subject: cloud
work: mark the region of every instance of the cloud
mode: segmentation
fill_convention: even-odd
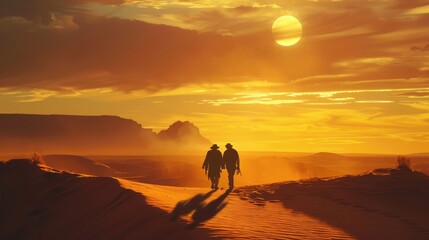
[[[407,11],[406,10],[406,14],[428,14],[429,12],[429,5],[425,5],[421,6],[418,6],[420,7],[413,8]]]
[[[79,9],[77,6],[78,4],[82,4],[90,2],[96,2],[102,4],[120,4],[125,1],[119,0],[40,0],[18,1],[0,0],[0,17],[22,17],[28,20],[33,21],[39,22],[46,25],[54,21],[52,14],[55,13],[62,13],[71,12],[75,11]]]
[[[401,95],[411,97],[418,98],[422,98],[429,97],[429,91],[414,91],[412,92],[406,92],[399,94]]]
[[[45,90],[41,90],[33,89],[29,94],[23,95],[19,95],[16,97],[21,99],[17,102],[28,103],[33,102],[37,102],[45,100],[50,97],[55,96],[56,96],[57,93],[54,91]]]
[[[411,51],[418,52],[424,52],[429,51],[429,44],[426,44],[426,45],[422,47],[414,46],[410,48]]]
[[[398,14],[418,6],[414,2],[405,4],[367,1],[365,5],[360,1],[337,2],[323,1],[286,2],[279,4],[270,1],[258,2],[240,1],[232,3],[227,1],[169,1],[135,1],[131,2],[92,0],[30,1],[26,6],[20,1],[13,2],[0,0],[0,87],[53,90],[58,91],[107,88],[128,92],[140,90],[151,92],[180,88],[194,84],[234,84],[259,79],[275,83],[292,83],[286,87],[301,91],[382,88],[426,87],[428,83],[425,60],[418,56],[408,54],[410,46],[418,46],[427,41],[427,16],[420,14],[411,18]],[[294,14],[303,24],[303,38],[296,46],[285,48],[276,45],[271,35],[271,22],[282,14]]]
[[[260,62],[258,50],[252,49],[252,45],[244,43],[239,39],[211,34],[201,34],[197,32],[159,25],[148,24],[143,22],[113,18],[98,17],[84,14],[74,16],[74,21],[79,27],[75,29],[66,31],[58,31],[54,29],[33,31],[23,31],[16,29],[1,33],[2,43],[0,47],[2,54],[0,58],[0,75],[2,87],[40,87],[56,89],[67,87],[85,88],[110,87],[126,90],[146,89],[150,91],[165,88],[174,88],[190,82],[214,82],[224,78],[239,77],[245,75],[256,76],[270,74],[268,62]],[[242,58],[244,53],[250,58]],[[241,65],[235,65],[238,61]]]
[[[245,5],[240,5],[240,2],[217,2],[181,1],[159,2],[155,3],[149,2],[134,1],[127,4],[113,6],[109,5],[95,4],[86,4],[84,8],[104,16],[118,17],[123,19],[138,20],[155,24],[163,24],[189,30],[196,30],[202,32],[211,32],[226,35],[232,35],[234,36],[258,32],[262,30],[270,29],[273,19],[279,16],[278,12],[272,10],[275,9],[282,11],[277,5],[273,4],[263,5],[259,4]],[[240,1],[243,3],[247,1]]]
[[[231,9],[230,11],[241,14],[246,14],[258,11],[259,9],[260,8],[251,7],[253,6],[240,5],[242,6],[238,6]]]

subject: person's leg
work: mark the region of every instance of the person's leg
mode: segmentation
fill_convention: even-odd
[[[214,189],[215,187],[215,181],[214,177],[210,177],[211,183],[211,189]]]
[[[228,169],[228,173],[229,187],[230,189],[234,188],[234,179],[235,169]]]
[[[214,189],[218,189],[219,179],[219,177],[217,177],[216,176],[215,181]]]

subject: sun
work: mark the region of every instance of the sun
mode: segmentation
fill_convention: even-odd
[[[278,18],[273,22],[272,27],[272,32],[274,39],[277,43],[278,44],[282,46],[292,46],[296,44],[300,41],[302,33],[302,26],[298,19],[292,16],[286,15]]]

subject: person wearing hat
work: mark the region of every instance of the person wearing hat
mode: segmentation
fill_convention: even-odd
[[[222,168],[224,169],[226,164],[226,168],[228,172],[229,189],[233,189],[234,187],[234,175],[237,169],[237,173],[240,173],[240,164],[238,152],[236,151],[230,143],[228,143],[224,146],[227,148],[224,153],[223,156],[223,161]]]
[[[217,144],[213,144],[210,150],[207,152],[205,160],[202,166],[203,169],[205,169],[205,173],[211,181],[212,183],[211,188],[217,190],[218,188],[219,180],[221,171],[222,159],[222,153],[218,150],[219,148]]]

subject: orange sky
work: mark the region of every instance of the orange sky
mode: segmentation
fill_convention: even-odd
[[[0,113],[15,113],[116,115],[137,120],[144,126],[158,130],[163,129],[176,120],[188,120],[199,126],[203,135],[217,143],[232,142],[240,150],[363,152],[405,153],[427,151],[429,137],[429,4],[418,0],[350,1],[133,1],[107,0],[39,0],[26,3],[0,3]],[[303,33],[299,42],[292,47],[282,47],[274,41],[270,28],[275,19],[284,15],[292,15],[301,22]]]

